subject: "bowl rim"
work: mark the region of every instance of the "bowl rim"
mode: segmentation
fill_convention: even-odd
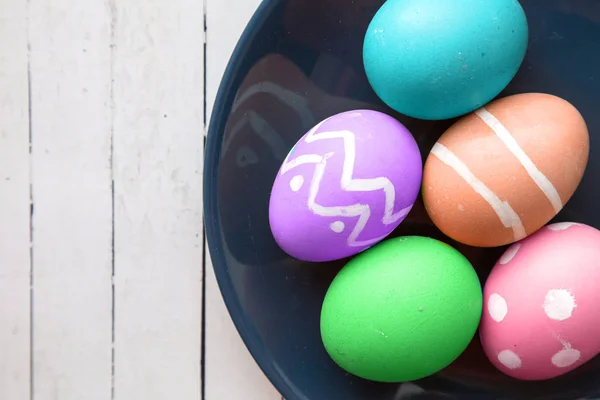
[[[208,126],[204,152],[203,193],[204,213],[204,223],[207,246],[218,285],[220,291],[227,309],[236,329],[249,352],[264,374],[282,396],[287,400],[302,400],[292,385],[282,376],[280,370],[266,352],[256,350],[264,345],[257,332],[248,325],[243,317],[244,313],[238,298],[232,295],[235,291],[231,280],[227,272],[220,229],[219,207],[216,194],[217,178],[217,172],[220,159],[222,140],[226,122],[222,115],[228,115],[231,109],[235,95],[233,90],[239,83],[239,72],[243,67],[244,57],[250,50],[253,40],[262,26],[282,0],[262,0],[244,29],[230,57],[220,82]]]

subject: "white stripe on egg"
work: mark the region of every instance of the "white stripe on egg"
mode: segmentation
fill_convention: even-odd
[[[431,153],[437,157],[441,161],[450,167],[477,193],[490,205],[497,215],[504,227],[513,229],[514,240],[520,240],[526,236],[525,229],[517,213],[515,212],[507,201],[503,201],[490,189],[472,173],[469,169],[458,157],[442,144],[438,142],[432,148]]]
[[[543,174],[520,146],[510,133],[496,117],[483,107],[475,112],[478,117],[487,125],[491,128],[508,149],[517,159],[524,168],[535,183],[545,195],[552,205],[557,214],[563,207],[562,201],[558,192],[550,180]]]

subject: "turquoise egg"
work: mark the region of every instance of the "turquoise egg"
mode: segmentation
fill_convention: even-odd
[[[500,93],[514,77],[525,56],[528,39],[528,25],[524,11],[517,0],[388,0],[378,11],[371,22],[365,37],[363,53],[365,71],[372,87],[381,100],[394,110],[411,117],[430,120],[448,119],[469,113],[486,104]]]

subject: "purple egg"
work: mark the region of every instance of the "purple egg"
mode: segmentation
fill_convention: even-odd
[[[357,254],[385,238],[402,222],[411,209],[419,193],[422,175],[422,161],[417,144],[410,132],[399,122],[386,114],[369,110],[354,110],[335,115],[316,125],[296,143],[282,164],[273,185],[269,208],[270,226],[276,242],[288,254],[303,261],[322,262],[336,260]]]

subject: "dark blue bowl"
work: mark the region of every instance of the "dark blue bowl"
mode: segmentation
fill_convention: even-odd
[[[378,109],[395,116],[415,134],[424,158],[437,138],[453,121],[420,121],[399,115],[382,104],[371,89],[364,74],[361,56],[363,38],[369,22],[384,0],[265,0],[242,36],[227,69],[219,91],[210,126],[205,161],[205,211],[207,236],[217,278],[226,303],[239,332],[259,365],[287,400],[330,400],[431,398],[484,399],[575,399],[600,393],[600,358],[595,359],[567,375],[546,382],[520,382],[502,375],[487,362],[477,339],[452,366],[432,377],[410,384],[384,384],[369,382],[345,373],[330,360],[320,340],[319,323],[320,307],[329,284],[346,260],[324,264],[311,264],[292,259],[278,248],[269,229],[268,205],[271,186],[280,164],[295,142],[318,121],[335,113],[358,108]],[[573,103],[587,120],[591,136],[591,155],[586,174],[577,192],[555,220],[577,221],[600,227],[599,192],[600,157],[596,134],[600,128],[600,0],[521,0],[530,24],[530,41],[527,56],[518,75],[501,96],[523,92],[537,91],[555,94]],[[468,257],[484,279],[503,249],[479,249],[457,244],[442,235],[428,219],[420,202],[393,235],[416,234],[433,236],[454,245]]]

